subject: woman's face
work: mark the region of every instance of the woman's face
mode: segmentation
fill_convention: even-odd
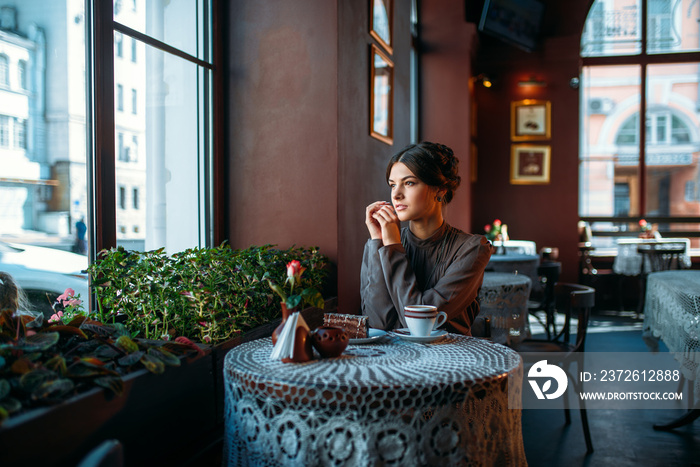
[[[436,201],[437,190],[423,182],[411,172],[405,164],[398,162],[392,166],[388,182],[391,189],[392,204],[400,221],[414,221],[424,219],[436,215],[440,212],[440,203]]]

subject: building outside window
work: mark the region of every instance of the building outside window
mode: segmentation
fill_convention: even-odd
[[[18,80],[21,90],[28,90],[27,71],[27,62],[24,60],[18,60]]]
[[[117,84],[116,92],[116,96],[117,110],[119,111],[123,111],[124,105],[123,85],[119,84]]]
[[[0,86],[10,87],[9,57],[6,55],[0,53]]]
[[[27,149],[26,132],[26,119],[21,119],[15,118],[13,124],[14,128],[14,147],[20,149]]]
[[[658,225],[662,235],[692,237],[691,246],[700,246],[700,202],[688,192],[700,179],[700,49],[699,35],[700,2],[689,0],[596,0],[591,8],[582,37],[581,126],[579,215],[593,223],[594,238],[604,246],[613,245],[616,236],[637,231],[639,218]],[[642,1],[646,1],[646,18],[642,17]]]
[[[126,209],[126,188],[120,185],[119,190],[119,199],[118,197],[119,208],[123,210]]]
[[[115,55],[120,58],[124,57],[123,56],[123,36],[120,32],[115,32],[114,37],[114,43]]]
[[[10,143],[10,120],[8,116],[0,115],[0,147],[9,147]]]
[[[0,36],[0,240],[71,250],[75,235],[75,220],[84,217],[101,225],[88,225],[88,244],[91,252],[120,245],[130,249],[153,249],[163,247],[171,254],[190,247],[213,245],[212,213],[213,101],[215,90],[213,56],[213,6],[220,0],[194,0],[183,2],[155,2],[147,9],[139,2],[104,2],[96,0],[23,0],[8,8],[16,9],[17,25]],[[92,26],[106,27],[112,43],[93,42]],[[124,89],[132,90],[132,112],[124,116]],[[90,205],[87,185],[91,184],[103,203]],[[87,280],[80,287],[70,284],[80,294],[87,297]],[[93,183],[90,165],[100,170],[100,178]],[[112,165],[103,163],[105,153],[118,162]],[[88,258],[83,256],[84,262],[76,271],[86,269]],[[98,74],[104,69],[115,71],[108,76]],[[129,52],[124,50],[124,40],[130,40]],[[117,59],[131,52],[130,61]],[[95,76],[100,82],[90,83]]]

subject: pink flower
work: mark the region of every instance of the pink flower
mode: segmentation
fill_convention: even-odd
[[[496,227],[500,226],[502,222],[501,221],[500,219],[495,219],[493,222],[494,227]]]
[[[61,302],[62,303],[73,298],[75,294],[75,292],[72,288],[68,288],[64,291],[65,292],[57,297],[57,301]]]
[[[58,312],[52,315],[49,319],[49,321],[50,323],[59,322],[61,321],[61,317],[63,316],[63,312],[62,311],[58,311]]]
[[[484,226],[484,230],[487,234],[488,233],[491,231],[491,226],[492,225],[488,224]]]
[[[645,219],[641,219],[639,220],[639,224],[641,227],[645,227],[647,225],[647,221]]]

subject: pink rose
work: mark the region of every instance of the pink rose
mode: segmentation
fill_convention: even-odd
[[[501,221],[500,219],[495,219],[493,222],[494,227],[496,227],[500,226],[502,222]]]

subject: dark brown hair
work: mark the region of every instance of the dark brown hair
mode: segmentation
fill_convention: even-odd
[[[458,174],[458,167],[459,161],[450,148],[444,145],[430,142],[420,142],[422,143],[408,145],[397,153],[391,158],[387,167],[386,178],[388,182],[393,165],[398,162],[404,163],[416,177],[429,186],[439,189],[445,189],[445,194],[441,201],[446,204],[452,200],[454,192],[460,184],[461,178]]]

